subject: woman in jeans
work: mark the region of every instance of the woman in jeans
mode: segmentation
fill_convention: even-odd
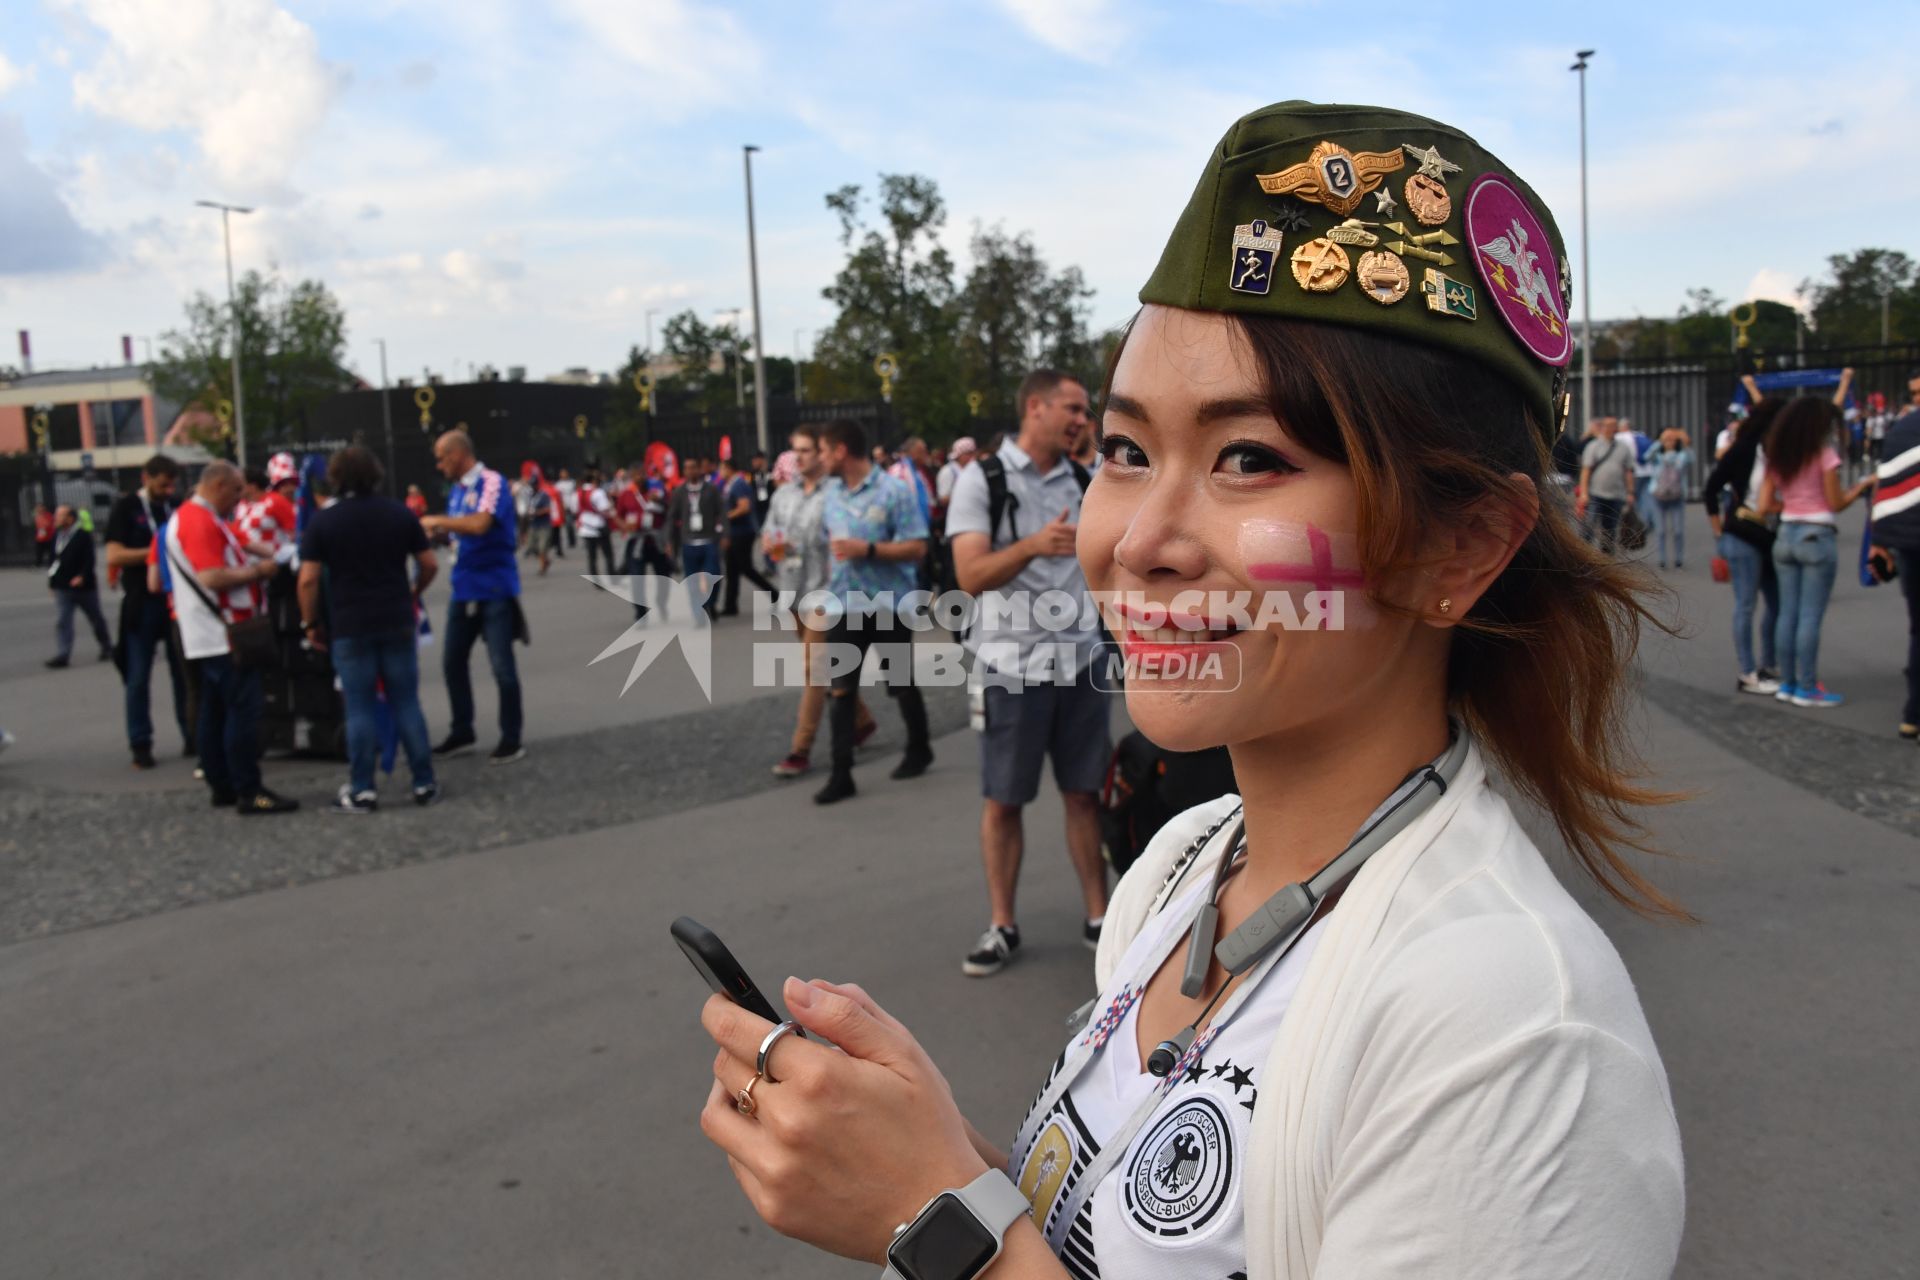
[[[1732,628],[1738,666],[1737,689],[1759,695],[1775,694],[1779,687],[1775,661],[1775,636],[1779,610],[1778,578],[1771,556],[1771,536],[1764,537],[1765,547],[1743,539],[1721,512],[1724,500],[1728,518],[1758,495],[1761,446],[1783,402],[1756,396],[1750,414],[1738,426],[1733,443],[1723,452],[1703,483],[1703,499],[1720,556],[1728,562],[1735,599]],[[1760,662],[1755,663],[1754,616],[1758,602],[1765,602],[1760,631]],[[1754,526],[1742,524],[1750,532]]]
[[[1817,664],[1821,625],[1837,572],[1837,515],[1873,486],[1871,477],[1843,491],[1838,473],[1843,459],[1833,444],[1834,410],[1822,401],[1802,397],[1782,408],[1766,438],[1766,469],[1759,496],[1758,509],[1783,517],[1771,552],[1780,580],[1781,604],[1775,639],[1783,674],[1776,697],[1800,707],[1835,707],[1844,699],[1826,690],[1818,680]]]
[[[1673,568],[1683,568],[1685,532],[1684,527],[1685,507],[1693,458],[1685,431],[1674,428],[1661,433],[1657,450],[1651,457],[1649,490],[1654,510],[1661,569],[1668,567],[1670,547]]]

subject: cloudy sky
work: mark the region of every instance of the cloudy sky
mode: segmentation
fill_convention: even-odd
[[[526,364],[535,377],[575,364],[609,369],[642,334],[648,310],[710,312],[748,304],[740,143],[755,143],[766,348],[786,355],[831,317],[820,293],[840,259],[823,192],[891,170],[929,174],[947,196],[954,249],[976,220],[1031,232],[1052,262],[1081,264],[1096,287],[1095,322],[1123,320],[1214,140],[1239,113],[1280,98],[1387,102],[1462,125],[1531,180],[1573,235],[1578,219],[1577,98],[1569,51],[1589,46],[1595,316],[1671,314],[1689,286],[1784,299],[1831,254],[1874,243],[1919,252],[1920,167],[1913,160],[1920,96],[1906,62],[1920,35],[1920,5],[1861,0],[1838,12],[1797,3],[1548,5],[1315,3],[1311,0],[925,0],[726,3],[678,0],[12,0],[0,38],[0,359],[29,327],[38,368],[114,362],[120,334],[159,335],[194,289],[223,290],[218,215],[193,207],[199,197],[259,206],[234,226],[236,263],[324,279],[347,306],[353,365],[376,377],[375,337],[388,339],[395,374]]]

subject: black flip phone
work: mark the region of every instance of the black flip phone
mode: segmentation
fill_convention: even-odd
[[[713,991],[727,997],[742,1008],[775,1023],[783,1020],[717,935],[689,917],[681,916],[670,926],[673,939]]]

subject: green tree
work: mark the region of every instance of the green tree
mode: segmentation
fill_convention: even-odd
[[[251,270],[236,282],[234,311],[238,314],[245,413],[250,441],[261,443],[284,439],[304,426],[307,410],[329,396],[352,388],[356,381],[343,369],[347,327],[342,307],[323,283],[311,279],[288,285],[276,269],[269,276]],[[233,401],[230,355],[234,320],[226,304],[201,291],[186,304],[186,327],[165,333],[146,372],[159,397],[215,411],[220,403]],[[203,444],[218,448],[219,440],[202,440]]]
[[[1087,330],[1087,301],[1092,295],[1078,266],[1053,274],[1026,234],[1010,235],[999,227],[975,229],[970,246],[973,264],[957,299],[956,328],[969,389],[981,392],[996,414],[1017,413],[1014,400],[1021,377],[1036,366],[1053,366],[1089,379],[1098,365],[1097,349]]]
[[[934,181],[922,175],[882,175],[871,199],[853,184],[827,194],[826,205],[838,218],[847,260],[823,295],[839,309],[832,325],[821,333],[806,374],[809,400],[870,399],[879,388],[872,364],[880,353],[893,354],[900,369],[893,386],[893,409],[905,430],[943,441],[965,428],[968,392],[981,392],[992,416],[1009,415],[1020,378],[1039,364],[1060,367],[1092,380],[1099,368],[1100,348],[1087,330],[1089,290],[1077,266],[1054,272],[1038,253],[1029,234],[976,225],[969,241],[972,261],[963,284],[956,286],[956,263],[941,241],[947,210]]]
[[[894,355],[900,370],[892,389],[895,412],[913,429],[923,431],[965,416],[965,393],[953,339],[954,264],[938,238],[947,214],[935,182],[920,175],[881,175],[871,221],[860,186],[847,185],[825,196],[827,207],[837,215],[848,260],[822,294],[839,308],[835,321],[818,337],[808,390],[814,399],[871,398],[879,386],[872,364],[881,353]]]
[[[1829,257],[1827,277],[1803,282],[1802,293],[1807,299],[1811,319],[1822,346],[1875,345],[1881,342],[1884,305],[1891,342],[1910,341],[1920,335],[1920,270],[1907,254],[1888,249],[1871,247]]]

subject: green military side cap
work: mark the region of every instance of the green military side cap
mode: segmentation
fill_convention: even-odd
[[[1565,369],[1571,357],[1570,279],[1564,245],[1546,205],[1507,166],[1458,129],[1409,113],[1385,108],[1287,101],[1244,115],[1220,139],[1139,300],[1190,309],[1277,316],[1347,325],[1455,352],[1479,362],[1521,388],[1549,440],[1565,420]]]

